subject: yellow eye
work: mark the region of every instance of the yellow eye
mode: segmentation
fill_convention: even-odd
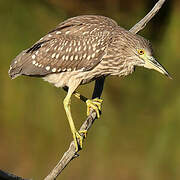
[[[139,49],[141,50],[138,50],[139,55],[143,55],[144,54],[144,50],[143,49]]]

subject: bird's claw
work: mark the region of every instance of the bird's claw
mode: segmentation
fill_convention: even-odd
[[[86,138],[87,136],[87,130],[80,130],[79,133],[82,134],[83,138]]]
[[[87,116],[89,116],[90,112],[90,110],[91,108],[95,110],[97,114],[98,119],[100,117],[100,113],[103,100],[98,98],[97,98],[90,100],[89,98],[86,102],[87,106]]]
[[[79,131],[74,131],[73,133],[73,137],[75,145],[76,152],[78,152],[81,148],[82,150],[83,143],[83,139],[87,137],[87,130],[83,130],[81,131],[77,132]]]

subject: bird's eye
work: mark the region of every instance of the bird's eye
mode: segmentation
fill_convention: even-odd
[[[139,49],[141,50],[138,50],[139,55],[143,55],[144,54],[144,50],[143,49]]]

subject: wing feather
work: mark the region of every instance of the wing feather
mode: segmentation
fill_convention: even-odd
[[[112,20],[108,18],[101,16],[79,16],[67,20],[59,24],[55,29],[51,31],[37,42],[29,49],[24,51],[17,56],[12,62],[9,73],[12,78],[22,74],[24,75],[39,76],[44,76],[51,73],[58,73],[64,71],[70,71],[79,70],[86,71],[90,70],[96,66],[102,59],[105,54],[109,44],[110,44],[113,36],[113,31],[118,25]]]

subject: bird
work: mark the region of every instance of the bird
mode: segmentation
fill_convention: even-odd
[[[61,23],[30,47],[24,50],[12,60],[8,73],[11,78],[13,79],[21,75],[35,77],[39,77],[59,88],[60,87],[67,91],[67,94],[63,101],[64,107],[73,137],[76,151],[82,149],[83,141],[83,137],[86,137],[87,131],[77,131],[73,120],[70,107],[71,97],[73,94],[78,98],[86,102],[87,106],[87,114],[88,116],[91,108],[97,112],[97,116],[99,119],[102,102],[102,99],[98,98],[93,99],[89,99],[76,92],[76,89],[81,85],[89,83],[102,77],[113,76],[117,76],[121,77],[126,76],[134,72],[135,67],[139,66],[155,70],[171,78],[171,77],[165,68],[154,58],[152,46],[150,41],[139,35],[133,33],[120,26],[112,19],[104,16],[96,15],[83,15],[70,18]]]

